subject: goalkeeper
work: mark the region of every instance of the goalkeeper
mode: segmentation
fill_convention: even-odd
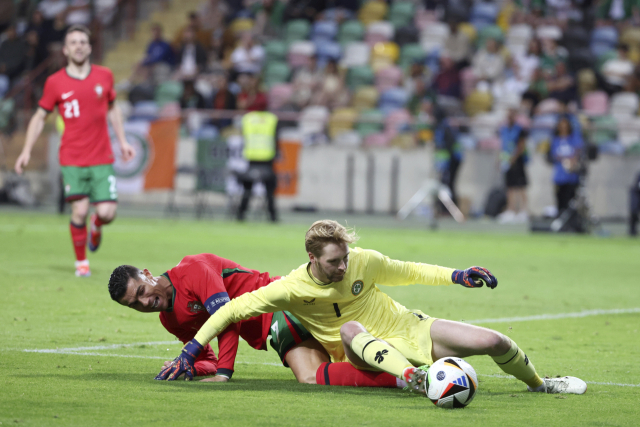
[[[499,282],[487,269],[479,267],[459,270],[424,264],[392,260],[375,251],[348,247],[359,237],[331,219],[314,222],[305,235],[305,245],[310,261],[279,280],[253,292],[245,294],[231,301],[211,316],[171,365],[164,368],[156,378],[172,380],[181,374],[192,375],[193,362],[205,345],[231,324],[260,314],[285,310],[291,312],[322,345],[334,362],[349,362],[359,369],[385,372],[405,381],[415,390],[425,392],[426,382],[426,366],[443,357],[464,357],[476,355],[490,355],[502,370],[527,384],[528,390],[538,392],[583,394],[586,390],[586,383],[575,377],[541,379],[525,354],[511,339],[496,331],[463,323],[433,318],[417,310],[408,310],[381,291],[375,284],[395,286],[414,284],[447,285],[454,283],[470,288],[480,287],[484,284],[493,289]]]

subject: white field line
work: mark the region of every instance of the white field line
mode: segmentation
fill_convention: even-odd
[[[479,324],[488,323],[505,323],[529,321],[544,320],[550,320],[570,318],[580,318],[601,315],[621,314],[640,313],[640,308],[630,308],[628,309],[614,309],[604,310],[602,309],[586,310],[579,312],[551,314],[547,314],[519,317],[495,318],[471,320],[464,320],[465,323]]]

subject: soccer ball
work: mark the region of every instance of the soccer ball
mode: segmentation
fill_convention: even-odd
[[[445,357],[437,361],[429,367],[428,371],[426,388],[427,392],[427,396],[436,406],[444,408],[462,408],[468,405],[473,399],[478,387],[478,382],[476,373],[472,366],[462,359],[455,357]]]

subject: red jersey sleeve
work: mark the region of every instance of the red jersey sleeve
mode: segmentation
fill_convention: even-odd
[[[216,270],[208,264],[201,262],[191,264],[189,272],[188,279],[191,283],[189,284],[195,295],[203,304],[209,315],[213,315],[216,311],[230,300],[228,293],[222,278],[221,272],[216,272]],[[237,353],[239,338],[239,325],[235,324],[229,326],[218,338],[218,352],[219,360],[217,373],[231,378],[234,368],[234,364]]]
[[[38,104],[40,107],[49,112],[52,112],[57,104],[58,100],[58,95],[55,89],[55,85],[52,80],[53,79],[48,78],[45,83],[44,87],[43,94]]]

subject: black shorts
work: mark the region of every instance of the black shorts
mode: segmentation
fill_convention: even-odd
[[[511,167],[505,174],[505,184],[507,188],[525,188],[528,184],[524,168],[524,164],[520,162],[515,162]]]

